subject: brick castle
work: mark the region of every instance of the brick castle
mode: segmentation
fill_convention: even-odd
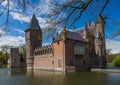
[[[79,30],[70,31],[65,28],[54,38],[51,44],[42,46],[42,31],[34,14],[26,30],[25,31],[26,49],[26,67],[28,68],[44,70],[61,71],[65,72],[72,71],[84,71],[89,70],[92,68],[106,68],[106,53],[105,42],[104,25],[104,21],[101,15],[98,16],[98,20],[95,24],[93,23],[85,23],[84,28]],[[11,56],[12,58],[12,55]]]

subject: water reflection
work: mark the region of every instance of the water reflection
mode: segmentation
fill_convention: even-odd
[[[64,73],[48,72],[38,71],[40,70],[30,71],[30,70],[26,72],[26,69],[0,69],[0,85],[120,85],[120,80],[119,82],[120,76],[120,74],[116,73],[106,73],[90,72],[84,72],[70,73],[64,74]]]
[[[10,73],[12,76],[17,75],[25,75],[27,71],[27,70],[23,68],[19,69],[21,68],[12,68],[11,70],[10,68]]]

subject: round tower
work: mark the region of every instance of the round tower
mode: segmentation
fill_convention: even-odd
[[[27,68],[32,68],[34,65],[34,50],[37,46],[38,47],[42,46],[42,32],[38,23],[38,20],[37,20],[35,15],[33,15],[31,20],[26,30],[25,31],[26,48],[26,54]]]

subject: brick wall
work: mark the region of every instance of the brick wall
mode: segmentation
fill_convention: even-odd
[[[65,66],[63,62],[65,61],[63,61],[64,59],[64,52],[63,47],[64,49],[63,45],[64,47],[64,42],[62,41],[58,41],[60,42],[54,42],[53,45],[53,54],[49,56],[50,55],[45,56],[47,55],[42,56],[40,55],[36,55],[34,58],[34,68],[39,69],[49,69],[54,70],[52,69],[62,71],[64,70],[64,66]]]

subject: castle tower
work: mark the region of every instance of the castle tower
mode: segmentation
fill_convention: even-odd
[[[20,56],[19,52],[19,48],[11,48],[10,63],[10,67],[13,68],[20,68],[21,67]]]
[[[105,23],[101,15],[99,15],[98,18],[98,20],[96,24],[96,31],[95,44],[95,49],[97,56],[98,54],[99,67],[104,68],[106,67],[106,51],[105,38],[104,27],[104,23]]]
[[[96,54],[100,57],[102,57],[102,45],[103,41],[102,43],[102,37],[99,30],[97,30],[95,38],[95,48]]]
[[[40,47],[42,44],[42,32],[38,23],[38,20],[37,20],[35,15],[33,15],[31,20],[26,30],[25,31],[26,46],[26,56],[27,64],[27,68],[32,68],[34,64],[34,50],[36,47]]]
[[[89,34],[90,34],[88,29],[87,26],[86,22],[85,21],[84,26],[83,37],[88,43],[89,39]]]

